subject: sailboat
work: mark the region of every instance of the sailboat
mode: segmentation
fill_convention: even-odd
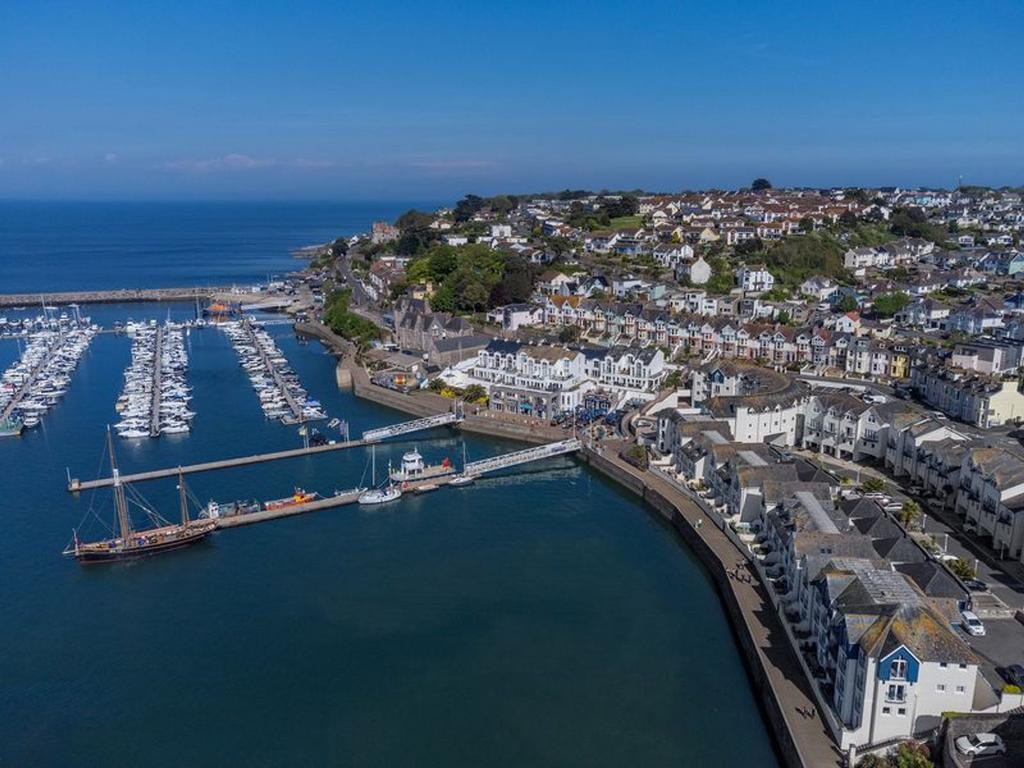
[[[180,548],[203,540],[216,526],[216,521],[208,519],[191,520],[188,511],[183,473],[179,469],[178,482],[181,522],[143,530],[135,530],[130,519],[125,492],[126,485],[122,482],[117,465],[111,433],[108,427],[108,441],[113,481],[113,492],[116,514],[115,537],[95,542],[83,542],[78,539],[77,529],[73,534],[73,541],[62,553],[67,556],[73,556],[81,563],[109,562],[132,559]],[[159,518],[154,511],[149,512]]]
[[[465,442],[463,442],[463,473],[454,476],[450,479],[448,484],[452,486],[459,487],[470,485],[476,480],[475,476],[466,473],[467,459]]]
[[[400,487],[391,482],[390,477],[391,473],[389,464],[388,481],[380,487],[376,487],[375,462],[375,446],[371,448],[371,460],[372,464],[371,477],[371,488],[358,497],[359,504],[381,504],[396,500],[403,494]]]

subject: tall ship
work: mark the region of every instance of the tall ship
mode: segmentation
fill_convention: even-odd
[[[216,521],[208,519],[191,520],[189,515],[183,474],[179,471],[178,483],[181,523],[169,523],[154,510],[144,507],[150,518],[160,523],[156,527],[139,530],[134,528],[129,512],[125,489],[129,487],[120,479],[111,433],[108,428],[108,443],[113,481],[113,493],[115,509],[114,537],[92,542],[81,542],[75,529],[72,542],[62,553],[67,556],[74,556],[80,563],[98,563],[133,559],[181,548],[202,541],[216,526]]]

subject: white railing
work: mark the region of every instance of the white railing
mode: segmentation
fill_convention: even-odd
[[[449,424],[461,421],[461,417],[457,413],[449,412],[389,426],[365,431],[362,435],[362,439],[367,442],[376,442],[387,438]]]
[[[582,447],[578,439],[570,439],[518,451],[487,459],[467,463],[463,471],[464,475],[475,477],[487,473],[555,456],[576,452]]]

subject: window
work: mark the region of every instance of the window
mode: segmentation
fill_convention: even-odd
[[[891,684],[887,686],[886,696],[886,700],[892,702],[900,703],[906,700],[905,686],[901,684]]]
[[[965,669],[967,668],[967,664],[965,663],[961,663],[958,665],[960,669]]]
[[[965,693],[965,686],[960,685],[956,686],[955,691],[957,694],[961,694]]]
[[[942,693],[946,691],[946,687],[945,684],[937,684],[936,687],[936,691]]]
[[[906,714],[906,708],[899,708],[897,711],[897,715],[900,716],[905,716]]]
[[[883,707],[882,710],[882,714],[884,715],[888,715],[892,712],[890,707]]]
[[[897,659],[891,662],[889,678],[899,680],[905,680],[906,678],[907,663],[905,659]]]
[[[941,667],[939,668],[946,668],[948,667],[948,663],[944,662],[940,662],[939,666]]]

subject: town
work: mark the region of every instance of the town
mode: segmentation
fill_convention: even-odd
[[[890,751],[941,732],[949,755],[997,754],[1024,746],[1024,446],[1024,396],[1020,389],[1024,330],[1023,253],[1024,193],[1006,189],[775,189],[765,178],[742,190],[671,194],[566,192],[527,196],[465,197],[450,209],[411,212],[315,250],[301,283],[316,294],[300,318],[348,339],[376,386],[411,396],[458,398],[475,412],[546,436],[571,431],[599,455],[612,455],[685,495],[703,514],[694,524],[721,528],[769,594],[836,747],[850,759]],[[1018,743],[970,738],[997,730],[1020,735]]]

